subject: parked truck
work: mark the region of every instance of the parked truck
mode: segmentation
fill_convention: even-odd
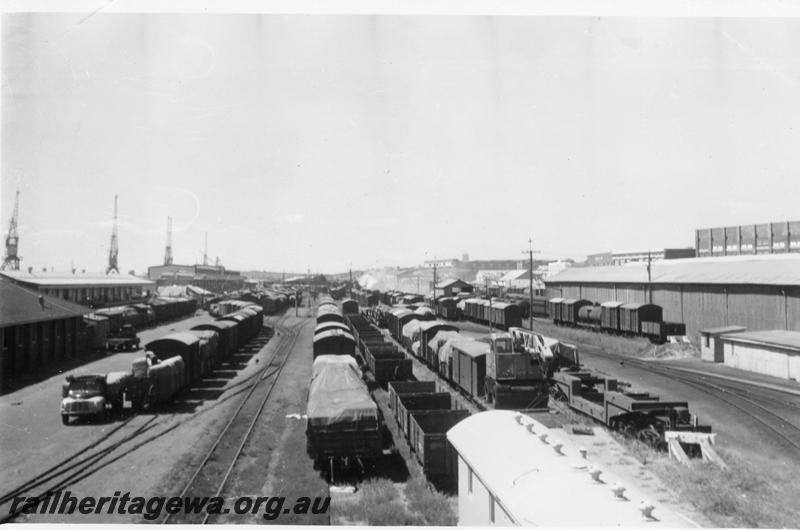
[[[61,417],[63,425],[68,425],[72,417],[91,417],[98,421],[104,421],[109,410],[117,414],[121,413],[126,407],[135,412],[145,410],[151,411],[172,400],[175,394],[184,387],[184,361],[179,355],[161,361],[149,351],[146,356],[133,360],[130,372],[111,372],[107,374],[69,375],[62,387]]]
[[[118,333],[110,334],[106,340],[106,349],[110,351],[134,351],[139,349],[140,345],[140,340],[136,333],[135,328],[130,324],[126,324],[121,327]]]
[[[67,376],[66,381],[62,386],[61,416],[63,425],[69,424],[71,417],[93,417],[98,421],[105,421],[107,409],[122,410],[125,391],[130,374],[126,372],[112,372],[107,374],[93,374],[74,376]]]

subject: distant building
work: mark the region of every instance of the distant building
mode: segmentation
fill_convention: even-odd
[[[505,274],[499,281],[504,288],[509,292],[519,292],[517,293],[527,292],[531,285],[531,276],[527,268],[518,270],[511,271]],[[545,286],[542,280],[542,276],[534,271],[532,285],[533,283],[534,294],[538,295],[543,290]]]
[[[111,275],[82,273],[76,274],[54,273],[31,273],[20,271],[5,271],[0,273],[12,281],[27,288],[35,290],[45,295],[51,296],[90,307],[99,307],[137,301],[147,297],[155,292],[155,283],[146,279],[124,274],[115,274]]]
[[[454,279],[441,282],[436,286],[436,297],[442,296],[451,297],[461,293],[470,293],[474,291],[474,287],[470,284],[459,279]]]
[[[585,266],[600,266],[621,265],[633,262],[642,262],[670,259],[695,258],[696,252],[694,248],[664,248],[666,249],[620,252],[607,252],[588,255]]]
[[[695,233],[695,244],[698,257],[785,253],[792,252],[800,252],[800,221],[766,223],[699,229]]]
[[[228,270],[221,266],[205,265],[157,265],[148,268],[148,278],[159,286],[174,285],[193,285],[217,293],[242,289],[247,279],[238,271]]]
[[[429,268],[433,268],[434,266],[439,267],[453,267],[455,263],[459,262],[459,260],[455,258],[445,259],[427,260],[423,262],[423,266]]]

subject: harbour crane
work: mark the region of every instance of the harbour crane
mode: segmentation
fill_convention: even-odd
[[[120,272],[118,266],[118,228],[117,224],[118,204],[118,195],[115,195],[114,206],[114,215],[112,232],[110,244],[108,263],[106,274],[108,274],[113,271],[119,274]]]
[[[168,216],[167,221],[167,239],[166,244],[164,261],[164,265],[173,265],[172,246],[172,218]]]
[[[19,190],[16,193],[15,202],[12,216],[10,220],[8,233],[5,241],[6,250],[3,262],[0,266],[0,270],[10,269],[15,271],[19,270],[20,257],[17,255],[18,249],[19,237],[17,232],[18,218]]]

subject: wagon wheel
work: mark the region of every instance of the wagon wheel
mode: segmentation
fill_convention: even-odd
[[[645,443],[656,449],[658,448],[659,444],[662,440],[660,435],[651,425],[646,428],[642,429],[637,432],[637,437],[640,441]]]
[[[148,412],[154,412],[156,404],[155,393],[155,389],[153,385],[149,385],[147,390],[144,394],[142,405],[142,409]]]
[[[550,395],[554,400],[564,402],[568,401],[566,394],[556,385],[550,386]]]

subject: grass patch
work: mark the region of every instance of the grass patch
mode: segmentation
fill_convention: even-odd
[[[648,445],[614,433],[614,437],[640,462],[677,494],[680,500],[693,506],[717,527],[777,528],[797,527],[796,497],[800,492],[800,487],[793,483],[778,483],[766,478],[765,470],[755,469],[746,461],[719,447],[715,448],[729,468],[722,469],[711,463],[695,458],[688,465],[683,465],[670,458],[667,453],[656,451]]]
[[[372,526],[453,526],[457,524],[457,517],[454,505],[454,499],[436,491],[421,479],[415,479],[405,484],[392,482],[387,479],[370,479],[362,484],[356,494],[332,504],[331,520],[333,524],[366,524]]]
[[[430,526],[455,526],[458,522],[453,498],[435,490],[426,481],[419,479],[414,479],[406,484],[405,495],[408,500],[410,509],[420,520],[419,525]]]

